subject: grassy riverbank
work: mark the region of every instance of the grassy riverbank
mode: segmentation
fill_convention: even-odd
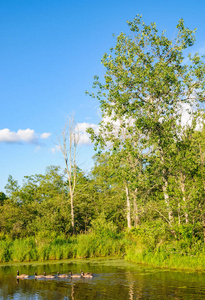
[[[67,238],[63,237],[47,238],[40,238],[30,237],[23,239],[9,240],[0,240],[0,262],[10,262],[37,261],[56,260],[74,258],[86,258],[97,257],[114,256],[118,256],[122,255],[125,251],[126,245],[126,241],[120,237],[100,237],[94,234],[85,234]]]
[[[126,260],[137,263],[147,264],[156,267],[174,269],[187,269],[205,271],[205,250],[204,243],[197,239],[188,239],[184,238],[184,240],[170,239],[166,236],[158,238],[156,232],[151,234],[146,232],[142,234],[141,230],[137,233],[136,231],[129,233],[129,239],[133,241],[131,247],[126,248]]]
[[[68,237],[62,236],[46,236],[29,237],[22,239],[10,240],[12,239],[6,238],[0,240],[0,263],[11,262],[22,262],[37,261],[58,260],[76,258],[82,259],[83,258],[106,257],[108,256],[123,257],[128,261],[150,265],[154,267],[158,267],[174,269],[182,269],[205,270],[205,263],[204,259],[205,251],[203,244],[196,244],[190,248],[186,245],[182,245],[181,241],[179,242],[162,242],[154,245],[150,238],[148,242],[144,236],[132,232],[119,234],[108,232],[105,234],[98,234],[93,232],[91,233]]]
[[[126,260],[132,262],[146,264],[155,267],[174,269],[181,269],[205,271],[205,263],[204,259],[205,255],[205,251],[202,252],[196,255],[189,255],[185,253],[181,253],[171,252],[162,251],[150,252],[146,250],[138,249],[137,247],[135,248],[131,248],[127,251]]]

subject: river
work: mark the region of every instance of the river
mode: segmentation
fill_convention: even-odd
[[[22,300],[27,299],[70,300],[92,300],[111,299],[122,300],[145,299],[205,299],[205,273],[160,269],[153,268],[146,266],[127,262],[123,259],[91,259],[87,260],[73,260],[37,263],[26,263],[6,265],[0,265],[0,299],[18,299]],[[63,274],[72,271],[72,273],[80,273],[80,268],[87,272],[95,273],[93,278],[85,278],[73,279],[69,278],[39,279],[34,279],[34,272],[41,275],[43,272],[56,275],[58,271]],[[17,269],[21,273],[30,275],[29,279],[21,280],[16,280],[16,273]]]

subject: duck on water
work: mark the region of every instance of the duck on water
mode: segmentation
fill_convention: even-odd
[[[82,274],[72,274],[71,270],[69,273],[69,274],[71,278],[82,278]]]
[[[81,272],[82,277],[87,278],[92,278],[93,276],[93,274],[89,272],[85,273],[84,274],[83,270],[80,270]]]
[[[55,278],[55,275],[49,274],[51,275],[46,275],[46,272],[44,272],[44,278],[51,279]]]
[[[16,278],[19,279],[25,279],[29,278],[29,275],[25,274],[23,274],[19,275],[19,271],[17,269],[17,274]]]
[[[81,271],[81,274],[72,274],[71,270],[69,273],[70,274],[59,274],[61,273],[57,272],[57,276],[56,276],[52,274],[48,275],[47,276],[45,271],[43,275],[38,275],[36,274],[38,273],[34,272],[35,279],[45,278],[46,279],[63,278],[92,278],[93,276],[93,274],[89,272],[85,273],[84,274],[83,270],[79,270]],[[16,278],[19,279],[28,279],[30,276],[26,274],[23,274],[19,275],[19,271],[17,271],[17,275]]]
[[[43,275],[37,275],[36,271],[34,274],[36,279],[37,277],[37,279],[40,278],[45,278],[45,276]]]
[[[58,271],[57,273],[57,277],[60,278],[68,278],[70,276],[67,274],[60,274]]]

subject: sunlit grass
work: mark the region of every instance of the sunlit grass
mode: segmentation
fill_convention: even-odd
[[[41,238],[30,237],[22,239],[10,240],[0,240],[0,262],[7,262],[11,261],[16,262],[56,260],[66,259],[73,258],[89,258],[111,256],[118,256],[122,254],[125,250],[125,244],[120,237],[101,236],[94,233],[90,233],[88,234],[83,234],[66,238],[67,237],[54,238],[50,239],[50,238],[41,237]]]
[[[158,251],[149,251],[145,248],[140,248],[136,246],[134,247],[128,248],[126,252],[126,260],[128,261],[150,265],[154,267],[157,267],[173,269],[184,269],[201,270],[205,270],[205,263],[204,259],[205,251],[203,251],[195,255],[193,255],[186,253],[179,253],[172,251],[164,251],[166,250],[161,251],[157,250]]]
[[[181,241],[159,243],[154,245],[152,240],[147,241],[140,235],[127,232],[119,234],[105,234],[105,231],[102,235],[98,232],[93,231],[86,234],[77,235],[67,237],[63,236],[46,236],[42,235],[35,237],[30,237],[15,240],[7,239],[0,240],[0,263],[11,262],[47,261],[48,260],[60,260],[73,258],[82,259],[87,258],[106,257],[110,256],[115,257],[124,257],[128,261],[139,263],[147,264],[151,266],[164,268],[177,269],[205,270],[205,262],[204,258],[205,254],[205,249],[203,244],[196,244],[191,248],[181,243]]]

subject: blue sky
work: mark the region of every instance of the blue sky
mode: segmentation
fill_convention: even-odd
[[[196,42],[190,51],[205,54],[205,26],[204,17],[205,1],[175,0],[170,1],[158,0],[137,1],[131,0],[106,0],[102,1],[86,0],[76,1],[62,0],[0,0],[0,102],[1,106],[0,125],[0,191],[4,191],[9,174],[21,184],[24,175],[44,174],[46,166],[53,165],[64,165],[61,153],[54,150],[57,140],[65,123],[66,117],[75,112],[75,122],[96,124],[100,121],[99,106],[97,101],[85,95],[85,90],[92,91],[93,75],[103,76],[104,70],[101,64],[101,59],[104,53],[109,51],[109,48],[115,45],[115,40],[112,35],[117,35],[121,32],[128,32],[126,20],[132,20],[136,14],[142,14],[145,23],[156,22],[158,29],[166,29],[169,36],[173,36],[177,22],[180,18],[184,18],[186,26],[192,29],[197,28]],[[93,146],[85,144],[79,145],[79,166],[87,172],[93,165],[92,158],[94,154]]]

